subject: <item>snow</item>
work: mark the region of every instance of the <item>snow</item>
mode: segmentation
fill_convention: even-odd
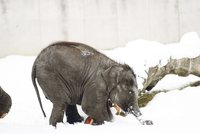
[[[45,99],[43,94],[41,91],[40,93],[45,111],[47,114],[47,118],[44,118],[40,109],[37,99],[35,91],[31,82],[31,69],[35,56],[27,56],[11,55],[0,59],[0,85],[12,98],[12,102],[13,102],[11,110],[5,118],[0,120],[0,133],[3,134],[48,134],[48,133],[55,134],[64,134],[68,133],[72,134],[83,133],[93,133],[97,134],[108,133],[128,133],[151,134],[186,133],[199,134],[200,132],[199,126],[200,114],[200,109],[199,105],[200,99],[200,87],[189,87],[180,91],[175,89],[189,82],[199,80],[198,77],[191,75],[187,77],[181,77],[174,75],[168,75],[162,80],[158,84],[153,90],[162,89],[174,89],[170,92],[157,94],[153,100],[144,108],[140,108],[144,118],[152,120],[155,124],[152,126],[148,126],[140,125],[138,121],[131,115],[124,117],[116,116],[113,108],[112,110],[114,117],[113,122],[107,122],[103,125],[97,126],[86,125],[82,123],[78,123],[74,125],[71,125],[67,123],[59,123],[56,129],[53,127],[48,125],[48,121],[50,116],[52,105],[49,101]],[[170,57],[174,58],[193,57],[200,55],[200,39],[196,33],[188,33],[182,37],[182,39],[177,43],[165,45],[152,41],[148,41],[140,39],[128,43],[125,47],[117,48],[112,50],[102,51],[110,57],[122,63],[129,64],[134,70],[138,77],[138,82],[140,89],[142,86],[142,81],[141,77],[146,77],[145,71],[149,67],[160,63],[160,66],[166,64]],[[80,107],[78,107],[81,115],[85,118],[88,117],[82,112]]]

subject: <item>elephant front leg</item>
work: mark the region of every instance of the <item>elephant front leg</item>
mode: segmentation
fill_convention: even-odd
[[[86,106],[83,107],[82,105],[82,107],[83,111],[88,115],[88,119],[87,117],[84,123],[87,124],[96,125],[100,125],[104,124],[104,121],[111,121],[112,117],[112,115],[110,111],[109,112],[109,108],[108,110],[106,105],[105,107],[103,104],[96,104],[94,107]]]
[[[54,103],[56,104],[53,104],[53,107],[49,122],[49,124],[56,127],[56,124],[60,122],[63,122],[64,111],[65,109],[65,105],[58,104]]]

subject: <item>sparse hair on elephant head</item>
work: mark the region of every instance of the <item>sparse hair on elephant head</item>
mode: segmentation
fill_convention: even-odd
[[[9,94],[7,94],[0,86],[0,118],[4,118],[8,113],[10,110],[12,103],[11,96],[10,98]]]

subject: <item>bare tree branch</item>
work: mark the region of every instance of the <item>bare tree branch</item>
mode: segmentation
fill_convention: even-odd
[[[147,73],[148,76],[147,77],[144,81],[143,83],[143,87],[142,91],[145,92],[145,90],[149,91],[163,78],[164,78],[165,75],[170,74],[174,74],[185,77],[191,74],[195,75],[196,76],[200,77],[200,55],[194,58],[190,58],[174,59],[170,58],[169,62],[164,66],[163,67],[159,67],[158,65],[154,67],[150,67]],[[191,83],[187,86],[197,85],[200,85],[200,83],[198,80],[197,82]]]

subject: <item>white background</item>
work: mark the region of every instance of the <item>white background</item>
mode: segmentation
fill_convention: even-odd
[[[140,38],[150,40],[158,41],[164,43],[177,42],[183,34],[193,31],[200,34],[200,0],[0,0],[0,57],[11,54],[37,55],[41,49],[54,41],[63,40],[83,42],[99,49],[110,49],[119,46],[123,46],[130,41]]]

